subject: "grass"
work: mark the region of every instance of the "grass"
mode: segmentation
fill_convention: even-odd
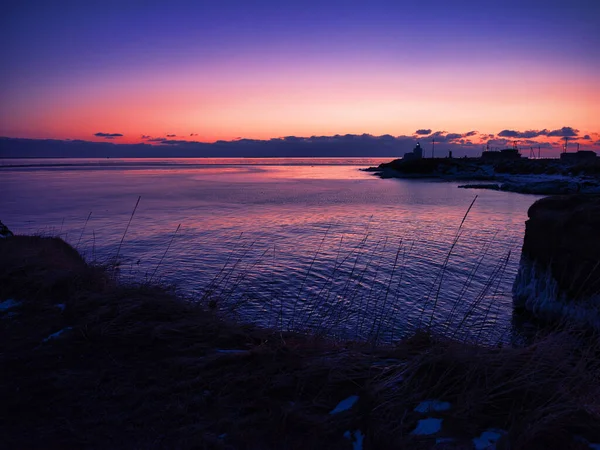
[[[484,346],[453,339],[427,328],[387,345],[366,341],[331,340],[324,332],[319,335],[263,328],[238,322],[224,310],[210,307],[211,299],[191,302],[160,286],[148,284],[133,286],[117,282],[112,270],[88,264],[73,248],[58,238],[18,236],[0,241],[0,301],[11,298],[22,303],[0,314],[0,395],[3,413],[0,428],[3,448],[112,448],[349,449],[353,446],[343,433],[360,429],[366,449],[472,448],[472,439],[490,427],[506,430],[497,447],[506,449],[589,448],[584,442],[600,442],[600,375],[598,339],[569,328],[546,331],[525,347]],[[424,416],[413,409],[427,398],[451,402],[451,410],[430,415],[444,419],[441,432],[433,436],[416,436],[411,433]],[[358,394],[358,403],[348,411],[334,415],[328,414],[342,399]],[[398,247],[394,276],[400,278],[403,266]],[[436,437],[453,437],[454,444],[436,444]],[[328,320],[344,320],[339,311],[331,311]],[[351,270],[361,279],[361,264]],[[351,285],[343,291],[354,299]],[[226,277],[214,284],[240,279]],[[56,338],[47,339],[59,330],[65,331]],[[394,291],[389,280],[384,292]],[[252,263],[242,273],[252,272]]]
[[[316,250],[317,255],[306,259],[303,272],[295,278],[299,286],[285,291],[268,275],[275,272],[273,247],[257,246],[254,242],[242,244],[228,253],[227,260],[201,294],[200,299],[228,314],[239,313],[241,319],[284,330],[325,335],[343,340],[366,340],[375,345],[391,343],[398,336],[410,334],[420,324],[442,334],[451,331],[469,334],[495,343],[505,324],[484,335],[479,328],[473,332],[467,328],[474,325],[477,317],[489,314],[491,321],[496,320],[498,304],[498,285],[506,268],[507,254],[502,259],[503,263],[491,273],[488,283],[479,294],[478,282],[472,283],[476,277],[482,278],[478,264],[472,271],[460,274],[460,280],[465,280],[465,287],[454,303],[449,301],[445,281],[455,282],[457,277],[453,270],[432,280],[429,295],[406,307],[414,285],[402,283],[410,260],[420,256],[415,242],[400,240],[394,244],[388,239],[369,240],[371,235],[367,234],[359,240],[347,245],[348,249],[341,249],[340,241],[345,238],[332,238],[334,245],[329,247],[330,255],[323,255],[323,236]],[[460,235],[457,234],[439,270],[443,274],[449,265],[455,264],[455,251]],[[445,320],[443,310],[451,306],[455,315],[468,312],[464,320],[451,323]],[[478,294],[476,303],[469,303],[469,299],[474,293]],[[311,276],[318,264],[319,278]],[[463,326],[455,331],[453,326],[460,322]],[[403,323],[403,330],[399,329],[399,323]]]
[[[450,332],[451,320],[443,321],[443,311],[449,301],[444,283],[451,277],[444,274],[455,262],[450,259],[459,251],[454,251],[462,235],[461,230],[476,200],[476,195],[464,215],[448,251],[442,257],[443,263],[431,285],[427,296],[420,298],[408,308],[399,309],[393,305],[404,305],[408,299],[417,297],[410,287],[410,281],[403,285],[404,274],[411,269],[405,261],[423,256],[414,242],[400,237],[398,246],[388,245],[388,237],[378,238],[374,242],[370,230],[370,219],[363,236],[358,232],[340,236],[338,245],[330,224],[323,226],[324,233],[317,248],[307,249],[306,253],[313,255],[304,262],[291,262],[302,269],[282,285],[297,286],[287,290],[271,275],[276,272],[276,246],[266,245],[256,240],[242,240],[243,232],[229,251],[226,260],[209,283],[199,286],[194,298],[212,308],[219,309],[229,316],[281,330],[322,335],[342,340],[357,340],[370,341],[372,345],[389,344],[398,336],[406,336],[427,324],[430,331],[445,334]],[[463,289],[454,302],[451,315],[463,315],[455,334],[466,334],[479,340],[483,337],[493,343],[507,332],[508,323],[495,327],[494,334],[481,332],[491,321],[484,320],[475,333],[470,329],[479,315],[488,316],[494,304],[489,299],[490,284],[498,278],[497,271],[489,275],[488,283],[478,293],[475,279],[483,276],[478,270],[482,267],[479,262],[462,282]],[[121,250],[141,199],[138,197],[117,247],[116,255],[103,254],[99,263],[96,257],[95,233],[92,229],[92,239],[81,241],[92,213],[88,214],[76,242],[89,251],[91,241],[91,260],[95,264],[102,264],[111,269],[112,275],[128,282],[161,283],[161,277],[155,278],[182,225],[176,228],[160,258],[144,271],[139,269],[140,260],[122,256]],[[326,240],[330,235],[336,243],[335,261],[326,253],[332,249]],[[313,275],[327,269],[328,263],[333,263],[331,273],[322,279]],[[484,257],[490,245],[488,241],[485,245]],[[426,276],[417,283],[427,283]],[[475,302],[470,301],[471,295],[476,295]],[[43,235],[52,236],[52,230]]]

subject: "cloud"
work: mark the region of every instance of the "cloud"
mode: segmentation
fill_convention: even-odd
[[[193,140],[173,139],[143,135],[144,140],[137,144],[122,144],[117,141],[43,140],[7,138],[0,137],[0,157],[36,157],[43,156],[84,157],[260,157],[372,157],[401,158],[403,154],[411,151],[419,138],[428,154],[432,150],[431,141],[435,138],[435,154],[441,156],[452,150],[455,157],[480,155],[482,139],[489,139],[488,144],[492,150],[499,150],[511,145],[513,138],[495,137],[489,134],[458,133],[443,131],[437,131],[429,135],[374,136],[367,134],[356,135],[312,136],[307,137],[287,136],[265,140],[241,138],[234,140],[206,143]],[[552,132],[547,130],[529,130],[530,134],[539,135],[536,139],[520,138],[519,143],[526,151],[529,146],[546,148],[544,156],[557,156],[560,152],[560,146],[556,136],[544,140],[543,136]],[[597,151],[600,147],[600,134],[590,132],[591,140],[586,142],[585,146]],[[560,133],[577,132],[573,129],[560,129]],[[524,135],[528,133],[510,130]]]
[[[167,137],[176,137],[176,134],[167,134]]]
[[[420,135],[427,135],[431,134],[432,130],[430,129],[420,129],[416,130],[415,134]]]
[[[431,138],[435,138],[435,140],[439,142],[443,139],[445,138],[446,131],[437,131],[428,136]]]
[[[492,139],[487,142],[487,143],[493,150],[493,147],[502,147],[504,148],[509,142],[509,140],[508,139],[504,139],[496,138],[497,139]]]
[[[98,132],[93,135],[97,137],[102,137],[106,139],[112,139],[118,137],[122,137],[123,135],[124,134],[116,133],[110,133]]]
[[[578,136],[579,132],[580,131],[571,127],[562,127],[561,129],[555,130],[552,131],[547,134],[547,136],[552,137],[574,137]]]
[[[503,130],[497,134],[499,137],[516,138],[521,138],[528,139],[535,138],[541,136],[547,136],[549,132],[546,128],[542,130],[528,130],[523,132],[512,130]]]
[[[522,133],[520,137],[527,139],[535,138],[541,136],[547,136],[548,134],[548,130],[546,129],[542,129],[544,130],[528,130]]]
[[[148,135],[141,135],[141,139],[146,140],[151,139],[152,137]]]
[[[513,138],[520,138],[527,139],[536,138],[541,136],[552,137],[577,137],[579,132],[580,131],[571,127],[563,127],[560,129],[549,131],[548,129],[536,130],[529,130],[521,132],[521,131],[505,129],[498,133],[498,137]]]
[[[193,141],[179,140],[174,140],[164,139],[160,141],[162,143],[160,144],[168,145],[187,144],[192,144],[197,143]],[[169,135],[167,136],[171,136],[173,135]]]
[[[513,130],[503,130],[497,134],[500,137],[520,137],[520,132]]]
[[[470,131],[466,133],[449,133],[445,131],[437,131],[427,137],[435,141],[437,143],[466,143],[466,145],[470,145],[470,141],[466,141],[465,138],[474,136],[479,133],[476,131]]]
[[[463,137],[463,135],[458,133],[450,133],[446,135],[446,140],[449,141],[455,140],[459,139]]]
[[[197,136],[199,135],[196,133],[190,133],[189,137],[190,135],[190,137]]]

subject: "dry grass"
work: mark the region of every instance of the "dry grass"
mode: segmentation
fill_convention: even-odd
[[[202,304],[192,304],[157,286],[121,286],[103,269],[87,265],[74,249],[58,239],[19,236],[0,241],[0,301],[14,297],[23,305],[0,314],[0,383],[2,448],[196,448],[267,449],[351,448],[351,442],[342,436],[347,430],[362,430],[365,449],[412,448],[471,448],[471,439],[490,426],[508,431],[499,444],[499,449],[587,448],[573,437],[581,436],[592,442],[600,442],[600,392],[597,339],[567,331],[546,334],[525,348],[491,348],[462,343],[423,332],[384,348],[353,342],[337,343],[310,335],[280,332],[236,323]],[[417,437],[410,434],[423,415],[413,411],[416,405],[427,398],[450,401],[452,410],[433,414],[445,420],[441,433],[433,437]],[[334,415],[328,414],[340,400],[355,394],[361,398],[350,411]],[[435,445],[435,437],[452,436],[457,443]],[[43,342],[49,335],[70,326],[60,337]]]

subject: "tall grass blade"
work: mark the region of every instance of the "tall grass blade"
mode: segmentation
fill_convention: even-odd
[[[151,283],[153,278],[161,264],[169,249],[171,245],[181,226],[181,224],[179,224],[168,245],[164,253],[158,263],[154,271],[149,280],[149,283]]]

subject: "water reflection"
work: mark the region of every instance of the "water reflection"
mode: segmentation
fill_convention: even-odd
[[[153,272],[179,223],[181,227],[157,273],[166,281],[176,283],[183,292],[191,296],[217,299],[219,307],[235,311],[242,318],[266,325],[299,328],[326,328],[331,335],[368,337],[374,333],[386,340],[394,338],[423,323],[474,339],[499,339],[511,327],[511,284],[516,273],[527,210],[536,197],[493,191],[482,191],[456,239],[458,227],[473,198],[473,192],[456,188],[458,184],[409,180],[381,180],[357,169],[379,161],[344,160],[345,165],[325,165],[333,161],[314,160],[269,162],[257,161],[242,165],[230,160],[162,160],[121,160],[111,166],[79,160],[67,161],[68,166],[56,167],[43,160],[24,168],[1,168],[0,187],[4,193],[1,219],[18,233],[55,233],[76,244],[90,258],[106,259],[114,255],[138,195],[143,196],[122,249],[124,276],[142,279]],[[92,215],[82,235],[83,224],[91,211]]]

